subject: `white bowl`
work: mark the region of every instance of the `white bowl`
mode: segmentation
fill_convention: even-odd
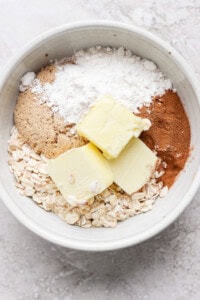
[[[116,249],[139,243],[153,236],[165,228],[176,219],[192,199],[200,183],[200,157],[199,153],[200,145],[200,110],[199,97],[196,78],[183,58],[170,46],[151,34],[138,28],[114,22],[84,22],[66,26],[62,26],[42,35],[23,49],[17,57],[13,58],[10,64],[0,78],[0,143],[1,147],[0,156],[0,196],[5,204],[18,220],[31,230],[40,236],[50,241],[63,246],[82,250],[99,251]],[[131,218],[118,224],[117,228],[99,228],[85,229],[68,225],[62,221],[54,214],[46,212],[40,208],[31,200],[20,196],[14,185],[14,180],[7,163],[7,143],[13,123],[13,112],[18,92],[19,79],[28,71],[37,71],[51,59],[71,55],[75,49],[86,48],[94,45],[113,46],[123,46],[131,50],[138,55],[153,60],[159,67],[172,81],[180,96],[190,121],[192,135],[191,144],[194,148],[192,152],[192,156],[170,191],[166,198],[158,199],[152,211]]]

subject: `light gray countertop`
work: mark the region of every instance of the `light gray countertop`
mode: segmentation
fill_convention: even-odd
[[[48,243],[26,229],[14,218],[4,205],[0,201],[0,300],[59,299],[99,299],[186,300],[200,300],[200,189],[193,201],[176,222],[158,236],[138,246],[114,252],[100,253],[89,253],[70,250]],[[0,69],[4,66],[8,59],[14,55],[20,47],[39,34],[58,25],[74,21],[96,19],[116,20],[139,26],[154,33],[170,43],[182,54],[193,68],[200,80],[200,0],[167,1],[157,0],[68,0],[0,0]]]

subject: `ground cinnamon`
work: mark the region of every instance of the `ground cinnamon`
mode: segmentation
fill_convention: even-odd
[[[174,183],[175,179],[178,174],[184,167],[186,161],[189,155],[190,147],[190,127],[189,122],[182,104],[178,95],[172,91],[168,91],[162,96],[155,97],[150,107],[143,107],[138,115],[150,119],[152,123],[151,129],[142,133],[141,138],[147,146],[153,150],[157,150],[157,154],[166,164],[166,169],[165,173],[161,178],[164,184],[170,187]]]

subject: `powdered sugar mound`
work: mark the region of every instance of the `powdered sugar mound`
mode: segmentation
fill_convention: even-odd
[[[20,92],[23,92],[27,90],[31,84],[34,79],[35,79],[36,75],[34,72],[26,72],[28,73],[24,74],[20,81],[20,85],[19,88]]]
[[[80,50],[75,53],[72,58],[75,64],[66,64],[62,65],[58,60],[57,65],[57,70],[54,83],[43,84],[36,78],[32,85],[32,92],[38,94],[39,98],[42,103],[46,102],[51,107],[54,112],[59,112],[67,123],[77,123],[89,109],[98,99],[101,95],[111,95],[117,100],[133,112],[137,112],[142,106],[149,106],[154,95],[162,95],[167,90],[172,88],[172,82],[162,74],[154,62],[133,55],[132,52],[121,47],[117,49],[108,47],[104,48],[99,46],[84,50]]]

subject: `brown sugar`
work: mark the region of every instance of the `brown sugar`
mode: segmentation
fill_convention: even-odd
[[[53,158],[59,155],[69,149],[83,145],[85,143],[84,139],[76,134],[70,134],[70,126],[65,124],[62,118],[58,114],[54,114],[51,109],[45,104],[40,104],[40,103],[29,90],[19,95],[16,107],[14,113],[14,117],[16,126],[19,132],[22,136],[28,145],[35,150],[35,152],[39,154],[42,153],[48,158]]]
[[[166,170],[164,175],[160,178],[163,182],[163,183],[169,187],[174,183],[175,179],[178,174],[184,167],[190,151],[190,140],[191,136],[190,131],[190,127],[188,119],[182,104],[178,95],[172,91],[168,91],[162,96],[155,97],[150,107],[143,107],[138,115],[142,117],[145,117],[151,120],[152,124],[151,128],[149,130],[142,133],[141,138],[147,146],[153,150],[157,150],[157,154],[167,165]]]
[[[19,94],[17,102],[14,113],[14,119],[16,127],[26,143],[38,154],[44,154],[48,158],[54,158],[69,149],[80,146],[85,144],[86,142],[84,138],[80,137],[76,134],[71,134],[70,130],[73,125],[67,125],[59,114],[53,113],[50,107],[47,106],[47,104],[41,104],[36,94],[33,94],[29,88],[28,90],[23,93]],[[42,68],[40,72],[37,74],[37,78],[40,80],[41,84],[52,83],[55,79],[55,74],[57,68],[55,64]],[[67,63],[74,63],[70,60],[67,60]]]
[[[81,137],[76,134],[71,134],[70,131],[71,125],[66,125],[60,115],[52,112],[51,108],[50,108],[45,104],[41,104],[37,96],[29,90],[19,94],[17,102],[14,113],[14,118],[16,126],[19,132],[29,146],[35,150],[35,152],[39,154],[42,153],[48,158],[53,158],[59,155],[69,149],[80,146],[85,144],[85,140]],[[51,65],[41,69],[37,76],[41,83],[53,82],[55,78],[56,67],[55,65]]]

